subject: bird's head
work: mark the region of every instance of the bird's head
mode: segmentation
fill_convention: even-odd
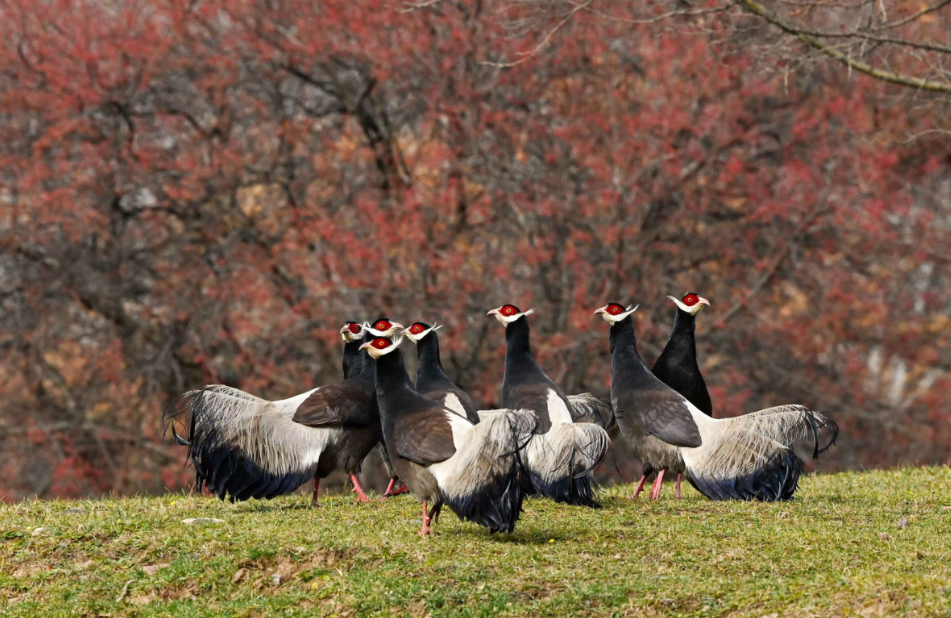
[[[402,342],[403,337],[396,337],[392,339],[385,337],[375,337],[374,339],[361,345],[360,350],[366,350],[372,358],[377,359],[396,350]]]
[[[403,325],[393,321],[386,317],[380,317],[371,324],[365,322],[363,326],[375,337],[390,338],[403,329]]]
[[[359,322],[349,321],[339,330],[343,340],[343,341],[348,343],[360,340],[363,338],[364,328]]]
[[[680,301],[671,295],[667,297],[676,304],[680,310],[684,311],[690,315],[695,316],[706,306],[710,306],[710,302],[706,299],[693,292],[687,292]]]
[[[432,332],[437,330],[443,326],[435,324],[432,326],[422,322],[416,322],[400,333],[404,335],[414,343],[417,343]]]
[[[638,306],[629,306],[625,309],[624,305],[617,303],[609,303],[603,307],[595,310],[593,315],[600,315],[604,320],[610,324],[614,324],[621,321],[632,314],[637,310]]]
[[[486,315],[494,315],[499,322],[506,326],[519,319],[525,317],[534,313],[534,309],[530,309],[524,312],[522,312],[514,305],[507,304],[495,309],[490,310]]]

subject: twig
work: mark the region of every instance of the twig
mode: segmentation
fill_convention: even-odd
[[[405,8],[401,9],[401,12],[406,13],[412,12],[418,10],[432,7],[439,4],[444,0],[429,0],[425,2],[415,3],[406,3]]]
[[[128,580],[124,585],[120,594],[116,599],[116,604],[120,603],[124,600],[127,595],[130,586],[136,580]]]
[[[925,8],[918,12],[907,17],[888,24],[883,25],[880,29],[882,30],[891,29],[904,25],[921,17],[929,13],[934,12],[942,8],[951,4],[951,0],[942,0],[942,1],[933,6]]]
[[[910,144],[925,136],[932,134],[935,134],[943,136],[951,137],[951,130],[937,129],[931,129],[916,134],[905,140],[899,143],[905,145]]]
[[[789,253],[790,245],[786,244],[774,257],[770,265],[757,282],[751,287],[743,301],[735,305],[728,310],[720,322],[724,324],[743,308],[747,307],[750,300],[759,293],[759,292],[775,273],[785,257]]]
[[[492,66],[499,68],[511,68],[519,65],[531,59],[547,47],[552,37],[574,17],[579,11],[586,10],[595,0],[588,0],[576,6],[552,29],[548,32],[540,43],[532,50],[526,53],[518,60],[511,62],[505,62],[501,63],[489,61],[482,61],[481,64]]]
[[[752,13],[775,25],[784,31],[797,37],[805,43],[824,54],[843,63],[851,69],[868,75],[885,82],[911,87],[926,91],[935,92],[951,93],[951,83],[941,83],[875,68],[867,63],[854,59],[839,50],[825,44],[815,36],[799,28],[778,15],[769,11],[765,7],[754,0],[735,0]],[[951,0],[946,0],[945,4],[951,3]],[[937,6],[934,10],[941,7]]]
[[[722,7],[691,10],[676,10],[665,13],[653,18],[640,20],[623,18],[610,15],[589,7],[585,9],[587,13],[612,21],[625,24],[639,25],[656,23],[677,16],[696,16],[719,13],[728,10],[729,6]]]

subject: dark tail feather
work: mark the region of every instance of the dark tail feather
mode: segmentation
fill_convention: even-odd
[[[835,444],[839,434],[839,428],[836,422],[832,419],[825,416],[821,416],[821,422],[818,422],[814,414],[812,417],[813,428],[816,436],[816,448],[814,452],[814,458],[818,458],[818,455],[829,450]],[[824,447],[820,447],[820,434],[827,430],[829,435],[829,440]]]
[[[527,444],[537,425],[537,420],[534,415],[508,413],[505,417],[509,425],[509,436],[506,440],[512,447],[510,451],[504,452],[499,455],[504,464],[501,471],[492,475],[472,491],[460,496],[444,496],[446,505],[462,520],[468,520],[488,528],[492,533],[501,532],[513,532],[522,511],[524,497],[523,484],[525,473],[521,459],[521,452]]]
[[[163,413],[166,429],[170,428],[177,443],[187,447],[187,458],[195,468],[197,490],[201,491],[205,486],[222,500],[228,498],[232,501],[254,498],[267,499],[290,493],[313,477],[314,470],[276,474],[267,471],[243,454],[240,449],[223,441],[213,426],[203,424],[201,420],[206,416],[210,396],[209,389],[201,389],[183,394],[171,400]],[[186,415],[188,431],[187,436],[180,436],[175,427],[175,421]]]
[[[584,506],[597,509],[601,506],[596,502],[595,497],[598,487],[592,476],[591,469],[585,469],[580,473],[573,476],[571,471],[580,451],[575,445],[567,458],[554,469],[563,470],[564,474],[551,481],[547,481],[539,475],[525,469],[526,475],[533,485],[534,490],[557,502],[578,506]]]
[[[489,529],[491,533],[502,532],[513,532],[522,510],[524,496],[521,485],[518,467],[513,458],[512,466],[507,473],[488,480],[486,484],[469,494],[461,496],[446,497],[445,503],[461,520],[473,522]]]
[[[803,471],[802,463],[790,447],[779,452],[768,462],[749,475],[733,478],[717,478],[712,475],[706,476],[701,472],[689,470],[688,479],[692,486],[709,499],[716,501],[729,500],[739,500],[771,502],[790,500],[798,487],[799,479]]]

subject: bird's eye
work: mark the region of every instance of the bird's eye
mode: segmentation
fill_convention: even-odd
[[[390,346],[390,342],[386,339],[382,338],[378,338],[373,341],[372,345],[376,348],[381,350],[386,348]]]
[[[380,320],[375,324],[374,329],[379,331],[383,331],[388,330],[391,326],[390,322],[384,320]]]
[[[420,334],[424,330],[422,326],[419,324],[414,324],[411,328],[411,333],[414,334]]]
[[[608,311],[613,315],[617,315],[621,313],[623,309],[618,305],[614,304],[610,306],[609,305]]]
[[[515,311],[514,307],[510,306],[506,306],[502,308],[502,313],[507,316],[512,315],[516,312]]]
[[[361,326],[358,324],[354,323],[350,323],[348,326],[348,330],[353,334],[359,334],[361,331]]]
[[[695,305],[699,301],[699,297],[695,294],[691,294],[684,295],[682,302],[689,307]]]

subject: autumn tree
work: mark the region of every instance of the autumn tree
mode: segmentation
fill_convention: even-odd
[[[941,108],[897,85],[849,74],[834,64],[791,63],[785,35],[735,5],[551,4],[479,2],[393,3],[224,0],[103,2],[2,0],[0,54],[0,354],[4,499],[160,490],[187,482],[181,452],[161,440],[160,412],[169,396],[205,383],[225,382],[268,398],[287,397],[339,377],[341,322],[378,316],[446,322],[441,342],[447,371],[486,406],[497,401],[505,338],[485,311],[506,301],[537,309],[533,334],[542,365],[570,392],[606,392],[609,367],[606,330],[589,314],[608,300],[641,303],[637,324],[643,352],[652,359],[664,344],[674,310],[664,296],[697,289],[714,304],[699,320],[700,357],[718,416],[794,400],[827,411],[843,425],[843,442],[824,466],[840,468],[942,460],[951,441],[948,374],[949,144],[942,140]],[[621,473],[633,474],[627,452],[617,449]],[[815,9],[784,18],[809,19]]]

